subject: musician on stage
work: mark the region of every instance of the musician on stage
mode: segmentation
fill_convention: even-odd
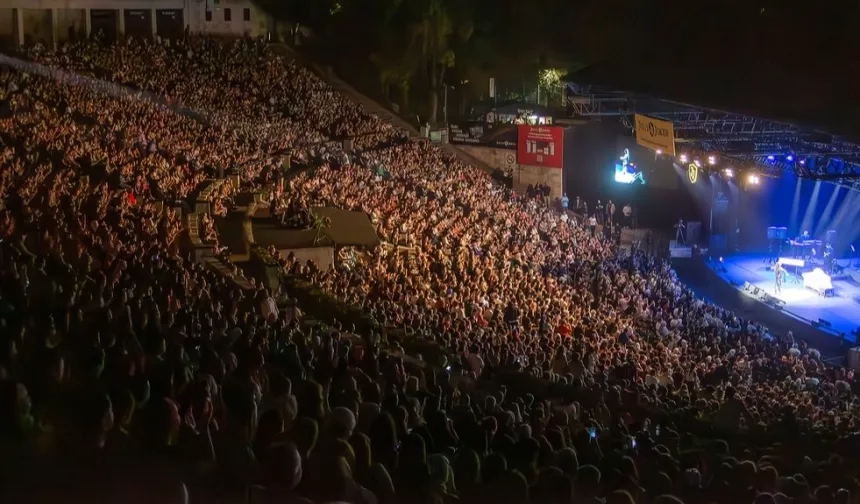
[[[782,282],[783,280],[784,270],[780,262],[776,262],[774,266],[775,294],[781,293]]]
[[[823,258],[825,266],[825,271],[832,275],[835,268],[835,261],[833,255],[833,248],[831,243],[827,243],[823,254]]]
[[[676,243],[679,245],[685,245],[684,232],[685,227],[683,219],[679,219],[678,223],[674,226],[676,229]]]
[[[810,255],[808,249],[806,242],[811,241],[811,237],[809,231],[805,230],[801,235],[796,238],[795,243],[795,247],[800,253],[795,255],[795,257],[799,257],[805,259],[803,260],[808,260]]]

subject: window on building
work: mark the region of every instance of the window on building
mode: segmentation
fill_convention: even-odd
[[[211,22],[212,20],[212,11],[208,10],[206,10],[205,13],[205,19],[207,22]]]
[[[224,21],[231,21],[232,16],[231,15],[231,9],[229,8],[225,8],[224,11]]]
[[[244,8],[243,11],[243,18],[245,22],[250,22],[251,20],[251,9],[249,8]]]

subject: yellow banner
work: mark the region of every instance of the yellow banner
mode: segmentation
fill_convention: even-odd
[[[675,152],[674,131],[672,122],[662,120],[649,117],[643,115],[635,114],[635,132],[637,143],[642,146],[655,151],[660,151],[664,154],[674,156]]]

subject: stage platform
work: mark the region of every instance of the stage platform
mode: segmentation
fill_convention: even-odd
[[[804,288],[802,278],[793,274],[793,268],[786,268],[789,273],[784,282],[780,293],[775,293],[774,274],[764,255],[744,254],[738,254],[724,257],[722,262],[716,261],[710,263],[711,268],[724,280],[741,289],[746,282],[780,301],[781,311],[810,324],[823,320],[830,323],[821,325],[820,329],[832,332],[836,335],[843,333],[853,342],[854,336],[850,334],[860,326],[860,285],[853,279],[857,277],[856,271],[848,270],[849,260],[842,260],[837,263],[846,268],[843,273],[832,277],[833,293],[825,297],[810,289]]]

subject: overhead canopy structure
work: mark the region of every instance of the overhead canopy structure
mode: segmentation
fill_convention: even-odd
[[[565,76],[567,90],[566,105],[575,118],[617,117],[621,123],[633,129],[635,113],[673,123],[676,153],[694,152],[700,155],[715,155],[730,163],[751,167],[767,176],[777,176],[784,170],[790,170],[802,177],[826,180],[854,189],[860,189],[860,142],[849,140],[847,136],[833,134],[814,127],[804,127],[798,119],[765,120],[755,112],[729,112],[715,108],[699,106],[671,99],[657,98],[658,86],[637,83],[650,80],[627,68],[623,70],[600,64]],[[675,73],[674,84],[663,89],[663,93],[677,99],[697,99],[690,91],[684,92],[683,87],[695,87]],[[796,108],[786,105],[787,117],[812,117]],[[737,107],[746,110],[773,110],[776,100],[772,99],[762,107]],[[737,99],[729,100],[725,97],[710,100],[736,106]]]
[[[252,222],[254,239],[256,244],[267,247],[272,245],[278,250],[299,248],[346,246],[374,247],[381,244],[374,227],[367,215],[362,212],[350,211],[332,207],[316,207],[312,209],[314,215],[328,219],[329,224],[320,229],[291,230],[282,228],[267,218],[254,218]]]

